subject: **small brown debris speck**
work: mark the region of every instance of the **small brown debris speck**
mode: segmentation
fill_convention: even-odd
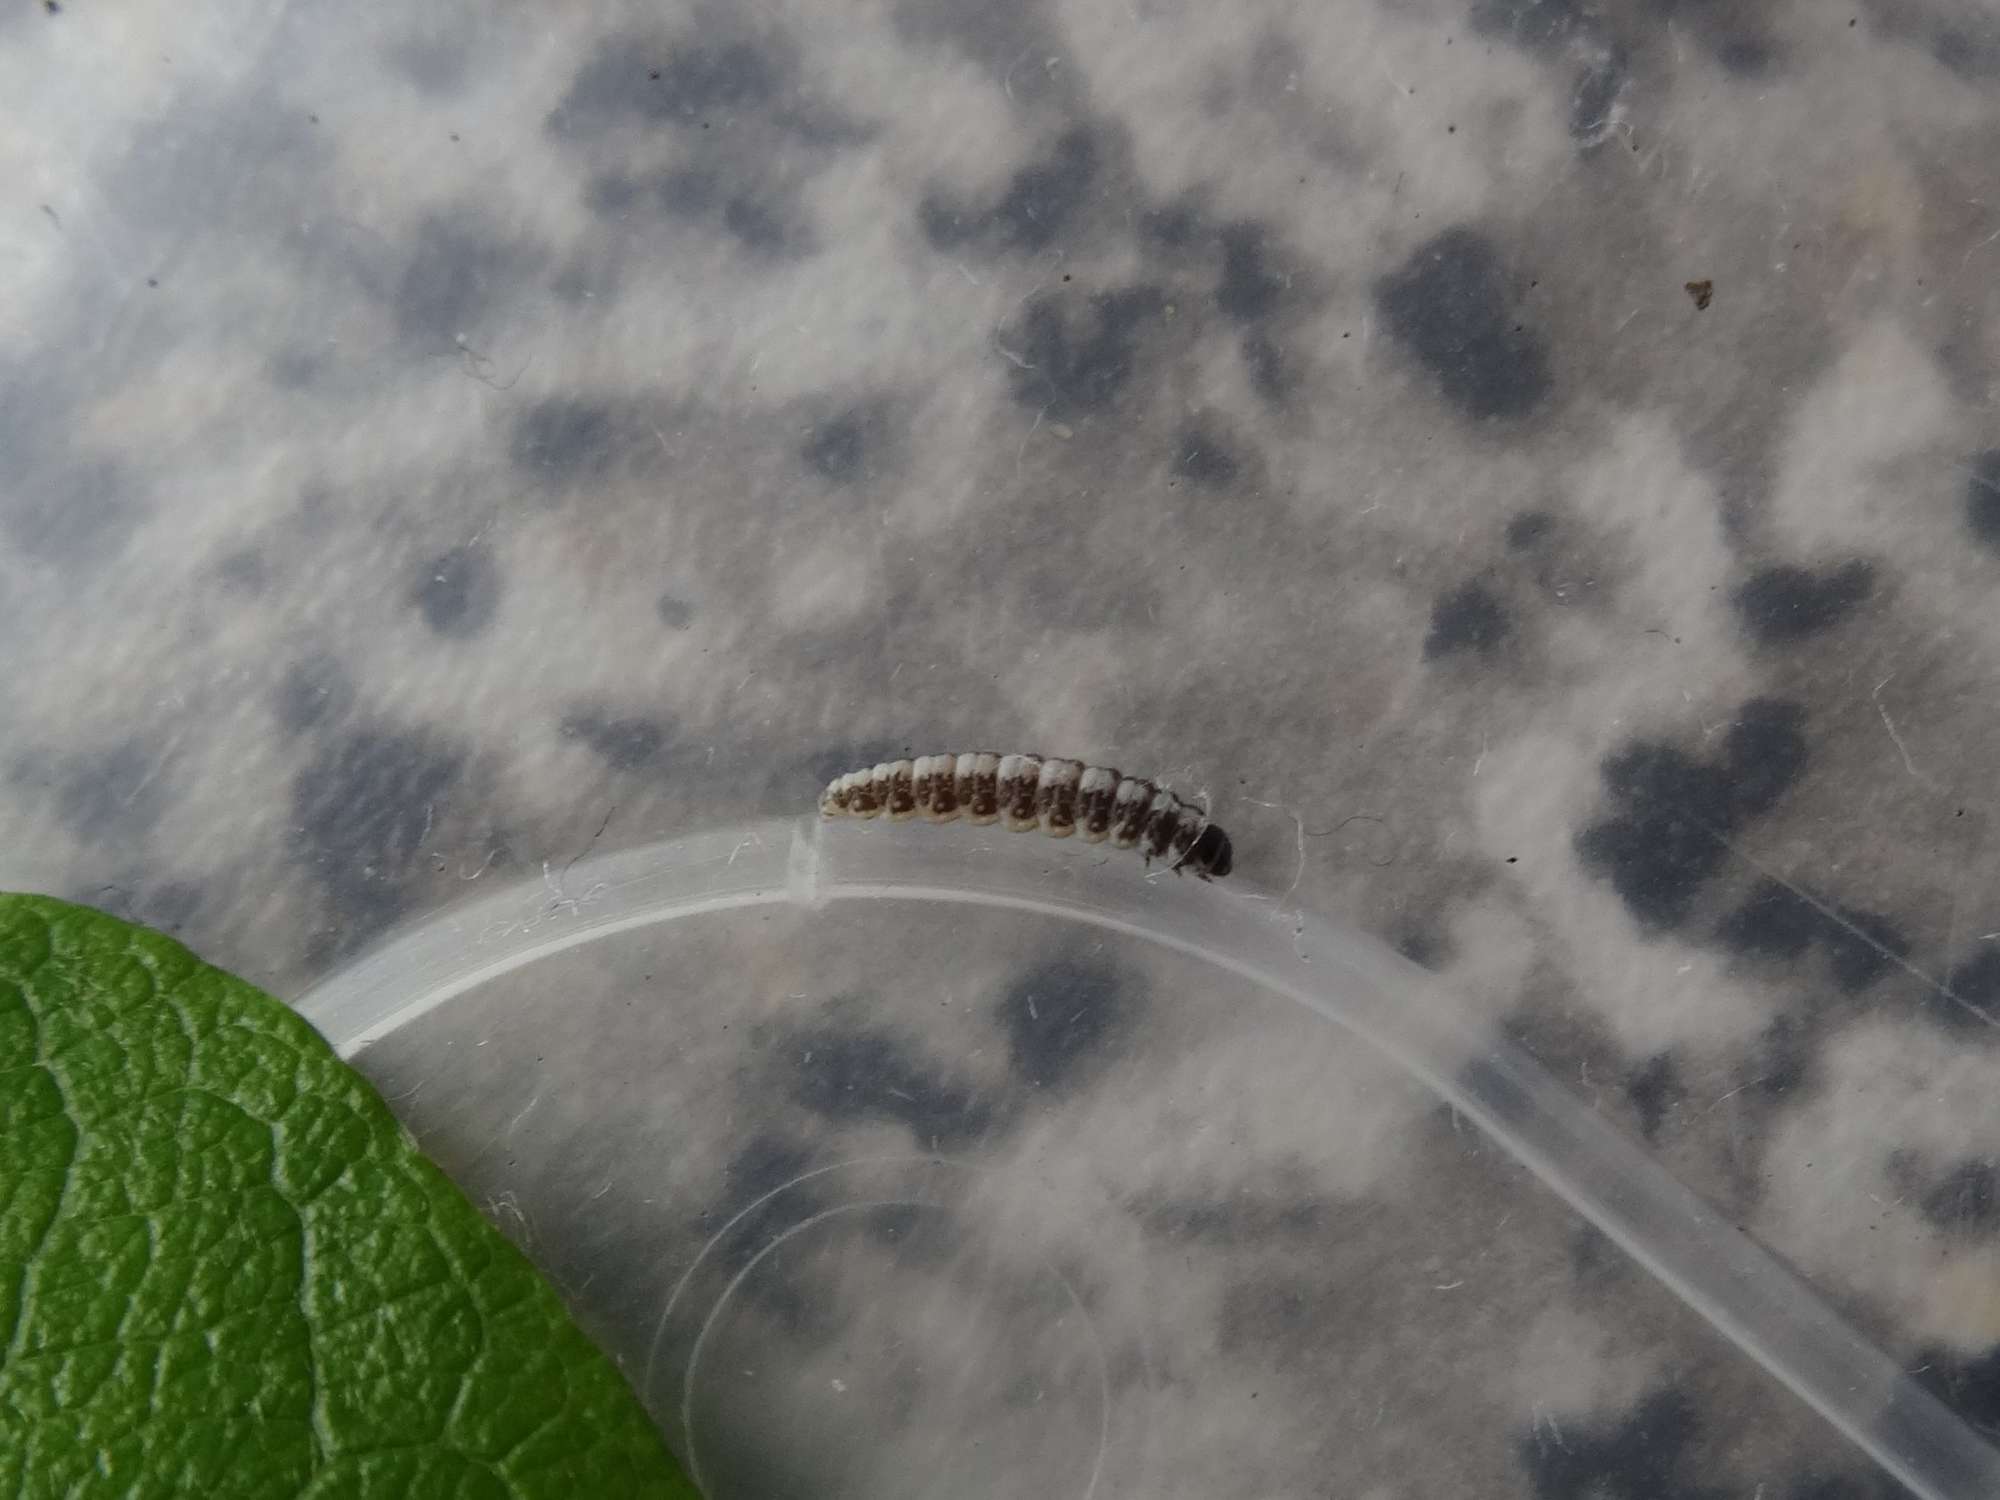
[[[1686,282],[1684,289],[1692,299],[1697,310],[1706,310],[1710,305],[1714,289],[1712,280],[1703,279]]]

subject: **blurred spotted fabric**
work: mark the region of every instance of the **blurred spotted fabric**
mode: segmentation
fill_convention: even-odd
[[[0,879],[144,919],[287,996],[415,915],[600,850],[796,811],[843,769],[944,746],[1028,747],[1158,774],[1229,826],[1237,883],[1352,921],[1463,985],[1528,1048],[1983,1429],[2000,1433],[2000,710],[2000,194],[2000,21],[1973,0],[1254,0],[865,0],[334,7],[227,0],[158,9],[67,0],[0,15],[0,573]],[[1198,1385],[1188,1451],[1147,1492],[1827,1500],[1893,1493],[1847,1449],[1552,1202],[1504,1228],[1471,1214],[1490,1174],[1539,1190],[1428,1102],[1403,1099],[1362,1144],[1316,1148],[1366,1107],[1297,1081],[1244,1147],[1270,1169],[1249,1185],[1160,1164],[1119,1221],[1205,1289],[1181,1303],[1104,1302],[1097,1321],[1177,1319],[1202,1368],[1106,1377]],[[1092,1097],[1106,1149],[1199,1124],[1153,1116],[1170,1074],[1285,1058],[1240,1027],[1155,1014],[1130,968],[1082,950],[976,969],[959,1052],[829,986],[769,1017],[770,1061],[717,1079],[715,1104],[749,1120],[732,1172],[777,1185],[851,1128],[947,1153],[1025,1150],[1043,1096]],[[1383,1457],[1366,1443],[1360,1329],[1396,1343],[1406,1385],[1476,1290],[1489,1353]],[[1436,1249],[1405,1304],[1357,1300],[1416,1242]],[[1259,1433],[1267,1473],[1201,1471],[1219,1431]],[[660,1209],[672,1256],[709,1233]]]

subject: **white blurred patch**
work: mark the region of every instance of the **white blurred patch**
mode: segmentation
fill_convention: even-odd
[[[1909,462],[1931,467],[1939,446],[1954,437],[1964,423],[1935,358],[1917,345],[1898,321],[1884,318],[1856,334],[1827,376],[1799,402],[1782,449],[1781,474],[1771,500],[1771,518],[1797,547],[1907,551],[1915,545],[1929,558],[1940,541],[1958,542],[1963,535],[1962,505],[1911,504]],[[1964,491],[1963,474],[1947,487],[1954,502]]]
[[[2000,1094],[2000,1055],[1921,1021],[1868,1020],[1855,1025],[1821,1051],[1817,1092],[1777,1123],[1764,1158],[1766,1191],[1753,1228],[1811,1277],[1856,1290],[1885,1304],[1890,1322],[1912,1341],[1940,1341],[1963,1351],[1983,1350],[2000,1340],[2000,1250],[1952,1241],[1925,1220],[1907,1185],[1891,1179],[1890,1152],[1899,1150],[1933,1174],[1966,1158],[2000,1154],[2000,1118],[1992,1104]]]
[[[1566,1418],[1620,1411],[1632,1405],[1651,1382],[1657,1360],[1632,1350],[1621,1350],[1613,1333],[1578,1308],[1556,1305],[1541,1311],[1518,1339],[1515,1359],[1504,1367],[1505,1390],[1517,1410],[1528,1413],[1535,1439],[1563,1443],[1560,1422]]]
[[[875,559],[850,549],[825,546],[813,549],[784,568],[774,581],[771,593],[772,616],[778,623],[795,628],[831,629],[859,616],[879,609],[881,598],[880,571]]]
[[[1661,415],[1646,413],[1611,422],[1603,444],[1571,468],[1566,488],[1578,515],[1622,544],[1625,576],[1616,583],[1619,621],[1637,637],[1658,629],[1676,649],[1645,652],[1636,649],[1649,641],[1635,638],[1632,651],[1589,654],[1607,672],[1571,711],[1635,711],[1640,704],[1671,705],[1681,683],[1700,684],[1705,693],[1729,692],[1732,680],[1747,683],[1730,614],[1718,606],[1717,586],[1729,581],[1736,561],[1722,531],[1719,503],[1712,485],[1689,465],[1672,427]]]

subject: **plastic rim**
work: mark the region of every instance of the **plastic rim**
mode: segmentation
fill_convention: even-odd
[[[2000,1454],[1837,1315],[1819,1296],[1584,1105],[1518,1047],[1474,1020],[1448,984],[1371,937],[1290,908],[1268,894],[1146,870],[1128,854],[985,830],[803,819],[751,823],[587,858],[439,913],[401,932],[306,992],[296,1007],[346,1057],[458,995],[541,958],[624,931],[732,908],[877,899],[954,903],[1015,909],[1128,934],[1203,961],[1290,998],[1378,1047],[1484,1130],[1707,1321],[1923,1500],[1983,1500],[2000,1492]]]

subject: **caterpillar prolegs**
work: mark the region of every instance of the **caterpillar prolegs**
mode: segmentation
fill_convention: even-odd
[[[820,797],[823,817],[907,819],[918,815],[938,823],[964,818],[979,825],[1002,821],[1013,831],[1040,830],[1054,837],[1078,836],[1088,842],[1110,841],[1115,847],[1140,849],[1148,859],[1162,858],[1205,879],[1222,879],[1232,868],[1232,848],[1227,834],[1201,809],[1148,780],[1075,760],[971,751],[881,763],[836,777]]]

